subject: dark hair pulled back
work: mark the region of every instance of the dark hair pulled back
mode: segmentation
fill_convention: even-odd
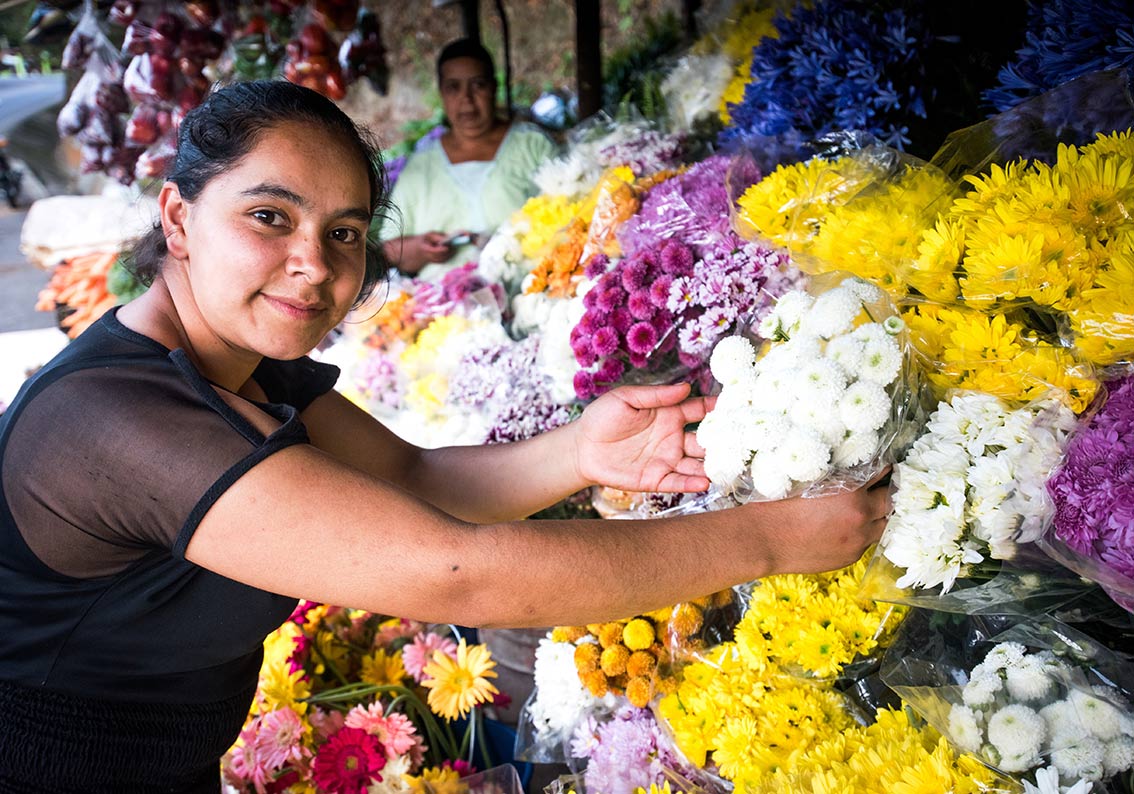
[[[264,132],[286,123],[299,122],[320,126],[355,150],[362,165],[366,168],[370,192],[369,208],[372,216],[384,217],[388,208],[388,183],[377,143],[370,132],[357,124],[330,100],[317,92],[283,80],[260,80],[234,83],[210,93],[201,104],[187,113],[178,130],[177,152],[165,178],[178,186],[181,196],[188,201],[194,201],[214,178],[232,168],[255,147]],[[137,242],[127,260],[129,268],[142,283],[148,286],[163,266],[168,250],[162,227],[159,223]],[[377,242],[367,239],[364,281],[356,305],[365,300],[378,282],[384,278],[389,266]]]
[[[485,47],[478,40],[470,38],[462,38],[451,42],[444,47],[438,56],[436,66],[438,83],[440,83],[442,66],[446,62],[459,58],[470,58],[484,65],[490,78],[495,82],[495,66],[491,55]]]

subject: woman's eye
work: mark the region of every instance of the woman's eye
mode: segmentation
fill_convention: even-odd
[[[342,243],[351,244],[357,241],[361,236],[358,230],[346,227],[336,229],[331,232],[332,239]]]
[[[252,212],[252,216],[266,225],[275,226],[280,225],[284,219],[283,215],[275,210],[267,209],[259,209]]]

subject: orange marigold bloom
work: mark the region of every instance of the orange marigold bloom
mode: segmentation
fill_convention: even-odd
[[[605,648],[613,645],[622,644],[624,624],[619,621],[614,621],[602,625],[597,634],[600,645]]]
[[[600,659],[601,668],[607,676],[617,676],[627,671],[627,663],[631,655],[629,649],[620,644],[616,644],[610,646],[603,650]]]
[[[670,629],[680,638],[688,638],[700,631],[703,625],[703,609],[693,602],[687,602],[678,605],[673,611],[670,622]]]
[[[601,652],[598,646],[592,643],[584,643],[576,647],[574,653],[574,660],[577,668],[581,675],[598,670],[599,666]]]
[[[651,676],[657,668],[657,658],[652,654],[647,651],[634,651],[630,656],[626,664],[626,672],[630,677]]]
[[[639,708],[645,708],[649,703],[653,693],[653,687],[649,678],[640,676],[629,679],[625,689],[625,694],[628,700],[635,706]]]
[[[552,640],[556,642],[567,642],[574,643],[586,636],[589,633],[585,627],[575,626],[559,626],[552,629]]]
[[[607,678],[601,671],[596,669],[580,676],[580,680],[588,691],[595,697],[603,697],[609,690]]]

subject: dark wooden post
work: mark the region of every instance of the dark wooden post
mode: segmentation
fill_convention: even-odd
[[[602,108],[602,74],[600,0],[575,0],[576,18],[576,58],[577,86],[580,120],[592,116]]]
[[[461,0],[460,4],[461,12],[463,33],[464,37],[478,41],[480,41],[479,10],[479,0]]]

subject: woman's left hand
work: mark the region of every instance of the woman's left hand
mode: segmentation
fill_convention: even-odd
[[[587,407],[578,423],[576,443],[576,463],[579,473],[589,482],[629,491],[644,492],[695,492],[707,489],[710,483],[704,473],[703,459],[704,451],[687,425],[700,421],[713,406],[716,398],[689,398],[690,384],[675,384],[666,386],[623,386],[604,394]]]

